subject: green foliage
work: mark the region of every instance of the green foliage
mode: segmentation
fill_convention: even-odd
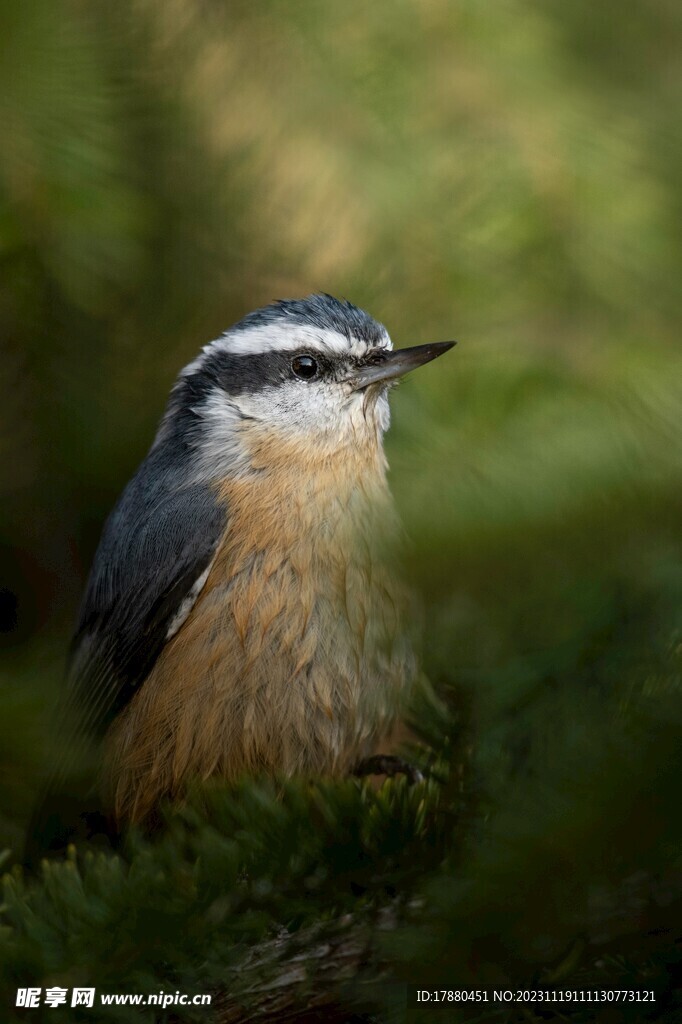
[[[0,843],[17,852],[39,775],[55,742],[49,728],[70,624],[103,518],[148,445],[177,369],[242,313],[275,297],[321,289],[348,296],[385,321],[398,345],[457,337],[452,356],[415,376],[394,397],[389,449],[392,486],[411,542],[402,559],[425,608],[423,661],[446,707],[415,708],[415,727],[436,754],[427,788],[392,784],[376,795],[356,784],[244,782],[236,791],[211,786],[173,816],[156,844],[133,838],[125,860],[86,852],[36,879],[7,878],[0,939],[5,1006],[19,984],[92,984],[114,991],[226,988],[247,1004],[258,981],[275,979],[289,957],[358,930],[368,950],[361,975],[338,995],[346,1009],[400,1021],[405,983],[450,988],[553,980],[571,987],[632,984],[660,993],[650,1018],[674,1021],[680,889],[680,666],[682,606],[682,363],[678,339],[680,254],[679,5],[664,0],[633,5],[481,0],[320,3],[74,2],[8,0],[0,13],[0,360],[0,586],[17,596],[17,628],[8,635],[0,675]]]
[[[354,781],[340,785],[249,782],[230,792],[218,786],[205,789],[198,800],[173,817],[161,841],[152,848],[138,837],[131,840],[129,868],[120,858],[86,853],[80,870],[74,855],[64,864],[44,863],[40,884],[24,881],[19,868],[5,878],[4,929],[0,941],[4,965],[5,1005],[11,1005],[15,987],[28,977],[33,984],[96,985],[107,991],[209,990],[225,988],[248,1006],[249,990],[265,967],[262,963],[240,969],[254,943],[261,943],[282,929],[311,938],[306,930],[314,925],[317,942],[327,933],[349,931],[350,922],[371,921],[382,904],[401,902],[426,866],[438,864],[453,825],[433,782],[409,789],[403,780],[388,785],[377,795]],[[101,1019],[127,1020],[126,1012],[115,1007]],[[266,960],[265,970],[278,967]]]

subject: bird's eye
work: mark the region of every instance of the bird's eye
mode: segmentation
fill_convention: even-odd
[[[318,374],[318,365],[315,359],[307,354],[293,358],[291,366],[295,375],[301,379],[307,381],[311,380]]]

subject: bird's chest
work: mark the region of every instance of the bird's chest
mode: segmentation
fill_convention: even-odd
[[[388,572],[377,542],[380,521],[385,535],[391,510],[382,488],[371,494],[361,486],[335,486],[318,475],[279,490],[266,480],[257,486],[232,483],[223,485],[223,496],[229,510],[230,529],[219,549],[185,639],[201,635],[211,651],[210,663],[220,661],[231,686],[237,678],[245,692],[279,687],[279,700],[290,690],[316,697],[322,705],[332,710],[343,702],[342,690],[350,704],[359,700],[349,692],[359,688],[362,676],[371,676],[385,660],[398,628],[396,585]]]
[[[145,683],[111,731],[107,769],[117,813],[139,818],[165,793],[175,793],[189,775],[236,777],[245,772],[345,774],[358,759],[368,755],[391,729],[404,704],[414,665],[401,620],[402,597],[376,541],[390,532],[391,507],[383,484],[374,490],[309,473],[300,480],[276,489],[270,480],[224,483],[219,492],[228,509],[229,528],[217,552],[205,585],[187,620],[165,647]]]
[[[409,674],[410,657],[400,620],[400,590],[388,571],[377,540],[390,532],[390,502],[382,481],[373,489],[315,472],[275,487],[271,479],[222,483],[219,493],[228,510],[229,528],[218,550],[204,587],[188,619],[165,648],[142,691],[150,700],[156,692],[159,703],[172,717],[166,731],[184,732],[175,719],[186,722],[184,731],[192,735],[193,759],[201,745],[206,749],[199,760],[211,763],[224,752],[227,775],[238,765],[294,771],[300,769],[331,770],[354,759],[396,712]]]

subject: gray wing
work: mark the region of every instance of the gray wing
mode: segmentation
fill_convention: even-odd
[[[35,865],[43,854],[63,850],[69,842],[104,834],[114,839],[118,831],[93,791],[92,778],[73,778],[74,762],[79,760],[79,741],[102,733],[143,683],[167,641],[191,610],[191,604],[198,594],[198,581],[204,580],[226,525],[226,516],[209,486],[189,483],[175,456],[162,445],[154,448],[130,482],[105,525],[88,582],[73,643],[69,668],[69,689],[57,731],[61,738],[59,758],[50,770],[30,820],[24,854],[25,863]]]
[[[69,715],[80,733],[101,733],[128,702],[150,672],[163,647],[189,613],[205,579],[226,524],[226,515],[207,484],[178,485],[170,468],[164,465],[163,453],[153,450],[125,491],[106,524],[92,568],[72,646],[69,670]]]

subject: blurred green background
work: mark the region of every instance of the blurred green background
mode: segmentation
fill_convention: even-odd
[[[457,337],[453,356],[409,380],[394,396],[389,448],[392,486],[411,540],[407,570],[426,607],[424,658],[428,672],[464,723],[492,849],[472,871],[537,884],[537,850],[562,850],[567,879],[618,878],[677,864],[682,586],[682,352],[679,335],[682,204],[680,5],[673,0],[643,0],[638,4],[511,0],[424,0],[219,2],[215,0],[121,0],[117,3],[5,0],[0,10],[0,579],[4,633],[0,689],[0,845],[16,847],[50,740],[50,715],[77,602],[104,516],[147,449],[177,370],[240,315],[275,298],[323,290],[349,298],[384,322],[397,346]]]

